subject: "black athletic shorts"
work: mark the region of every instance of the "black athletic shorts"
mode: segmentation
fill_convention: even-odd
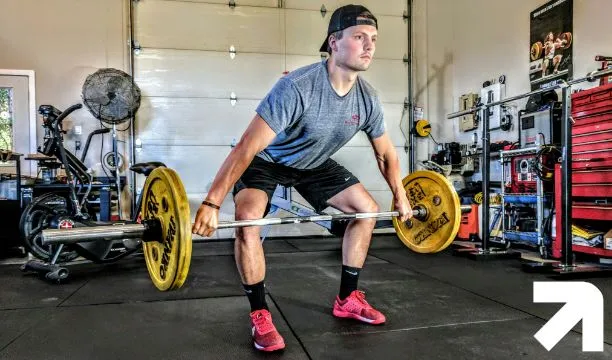
[[[347,188],[360,182],[353,174],[333,160],[329,159],[321,165],[312,169],[298,169],[266,161],[256,156],[242,176],[236,183],[233,190],[234,197],[241,190],[247,188],[253,188],[265,191],[268,196],[268,202],[264,217],[269,211],[272,197],[278,185],[295,188],[298,193],[319,213],[329,206],[327,200]]]

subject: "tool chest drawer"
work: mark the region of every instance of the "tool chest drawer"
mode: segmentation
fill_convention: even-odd
[[[572,207],[572,218],[577,219],[599,220],[602,221],[612,221],[612,206],[608,205],[582,205],[574,203]]]
[[[609,139],[594,140],[581,143],[576,143],[572,144],[572,151],[574,154],[579,153],[590,151],[600,151],[598,150],[604,151],[608,150],[612,151],[612,141]]]
[[[574,128],[578,126],[586,125],[591,124],[600,124],[605,123],[612,122],[612,112],[605,112],[589,116],[585,116],[577,117],[572,114],[572,118],[574,122],[573,127]]]
[[[603,169],[605,170],[591,171],[572,171],[572,180],[573,184],[612,184],[612,169]]]
[[[598,185],[590,184],[573,184],[572,189],[572,196],[577,197],[583,197],[600,198],[600,199],[612,197],[612,184],[596,184]]]
[[[571,95],[572,101],[572,116],[574,119],[608,112],[612,112],[612,83],[582,91],[580,91]]]
[[[604,149],[593,149],[577,151],[574,146],[572,150],[572,155],[573,161],[592,161],[593,163],[598,162],[602,162],[608,160],[612,157],[612,148]]]
[[[572,141],[573,145],[577,145],[593,143],[602,142],[609,142],[611,145],[608,147],[612,147],[612,130],[604,130],[602,131],[595,131],[590,133],[586,133],[572,136]]]
[[[574,158],[572,161],[572,170],[586,170],[606,168],[612,168],[612,158],[604,159],[603,158],[587,159],[583,160],[579,159],[574,154]]]
[[[579,124],[581,125],[576,124],[572,126],[572,137],[574,138],[585,135],[607,131],[612,131],[612,114],[611,112],[609,121],[593,123],[594,124]]]

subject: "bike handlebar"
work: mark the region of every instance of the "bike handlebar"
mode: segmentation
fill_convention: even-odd
[[[84,106],[83,105],[79,103],[71,106],[62,112],[54,121],[54,123],[58,123],[58,124],[71,113],[76,110],[80,109]]]

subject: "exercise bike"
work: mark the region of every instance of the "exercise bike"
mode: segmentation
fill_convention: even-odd
[[[106,133],[109,129],[99,129],[90,134],[80,159],[64,147],[63,138],[64,132],[62,122],[71,113],[82,108],[82,104],[74,104],[62,112],[51,105],[41,105],[38,110],[43,119],[43,127],[45,131],[43,146],[38,148],[38,152],[50,157],[55,157],[65,170],[68,188],[67,192],[52,191],[37,197],[24,209],[20,221],[20,230],[24,246],[30,253],[41,261],[31,260],[22,266],[21,271],[37,271],[49,281],[60,282],[68,277],[70,271],[61,263],[68,263],[80,256],[95,263],[113,263],[135,252],[140,249],[140,242],[132,239],[108,241],[104,240],[71,244],[47,245],[42,243],[42,231],[51,228],[65,228],[88,227],[101,225],[135,223],[139,222],[139,218],[142,195],[137,200],[137,210],[129,221],[96,222],[96,212],[89,200],[93,178],[84,163],[92,135]],[[165,165],[160,162],[137,163],[129,168],[133,172],[147,176],[156,168]]]

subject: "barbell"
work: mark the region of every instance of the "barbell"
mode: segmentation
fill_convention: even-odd
[[[42,231],[42,244],[68,244],[91,241],[108,241],[128,239],[142,239],[144,257],[148,271],[154,285],[161,291],[166,291],[180,288],[187,278],[191,259],[192,247],[191,219],[188,199],[183,184],[175,170],[164,167],[158,167],[148,177],[144,183],[140,223],[121,223],[64,229],[46,229]],[[432,171],[421,170],[413,173],[403,179],[403,185],[413,209],[413,217],[406,222],[402,222],[397,211],[365,213],[347,213],[278,218],[267,218],[250,220],[219,222],[218,229],[325,221],[335,221],[372,218],[391,218],[398,237],[409,248],[418,253],[433,253],[443,250],[452,243],[459,229],[462,212],[469,212],[471,206],[461,206],[459,198],[451,183],[444,176]]]

